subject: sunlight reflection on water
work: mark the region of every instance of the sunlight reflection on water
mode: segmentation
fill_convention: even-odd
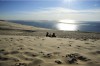
[[[72,31],[76,31],[77,29],[77,25],[73,24],[70,24],[58,23],[56,26],[58,30],[65,30]]]
[[[56,25],[56,26],[58,30],[65,30],[72,31],[76,31],[78,27],[76,24],[77,22],[75,20],[71,20],[65,19],[64,20],[60,20],[57,22],[61,22]]]

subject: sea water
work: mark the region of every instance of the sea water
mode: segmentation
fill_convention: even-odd
[[[42,20],[38,21],[39,20],[35,21],[37,20],[33,21],[35,20],[32,21],[28,20],[30,21],[26,20],[8,20],[15,23],[23,24],[24,25],[28,25],[32,26],[45,28],[52,29],[60,30],[69,31],[82,31],[95,32],[100,32],[100,21],[75,21],[74,23],[66,22],[62,23],[64,22],[52,21],[46,21],[48,20],[42,21],[44,20],[40,21]]]

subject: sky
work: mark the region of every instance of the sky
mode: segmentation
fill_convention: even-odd
[[[0,0],[0,19],[7,20],[64,20],[66,19],[71,20],[86,21],[100,21],[100,0]]]

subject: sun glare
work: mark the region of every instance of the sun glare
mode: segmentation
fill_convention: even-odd
[[[68,7],[70,7],[70,5],[74,2],[76,2],[76,0],[62,0],[63,5],[66,5],[67,3]]]
[[[66,19],[64,20],[60,20],[57,22],[68,23],[76,23],[76,21],[74,20],[70,20]]]
[[[75,20],[63,19],[64,20],[60,20],[57,22],[61,22],[57,24],[57,29],[62,30],[75,31],[77,30],[77,25],[75,23],[77,22]]]
[[[72,24],[68,24],[61,23],[57,24],[57,29],[62,30],[72,31],[76,31],[77,29],[77,25]]]

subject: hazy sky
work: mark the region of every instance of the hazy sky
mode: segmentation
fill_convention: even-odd
[[[100,21],[100,0],[0,0],[0,19],[13,20],[57,20],[70,19],[74,20],[89,21]]]

